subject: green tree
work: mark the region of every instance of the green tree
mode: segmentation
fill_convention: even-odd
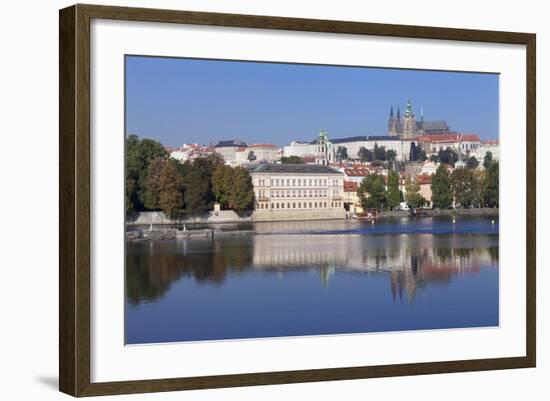
[[[373,152],[373,156],[374,160],[383,161],[387,160],[386,159],[386,150],[384,146],[378,146],[376,142],[374,148]]]
[[[163,169],[168,160],[163,157],[156,157],[149,163],[147,175],[145,181],[145,186],[143,194],[143,203],[144,207],[150,210],[157,210],[160,208],[159,201],[161,186],[160,180]]]
[[[126,188],[126,209],[127,213],[144,210],[144,196],[149,165],[152,160],[158,157],[167,158],[168,154],[160,142],[149,139],[144,139],[140,140],[136,135],[129,135],[126,139],[126,168],[125,172]]]
[[[414,180],[407,176],[405,187],[406,192],[405,193],[405,197],[407,204],[411,209],[415,209],[420,207],[427,201],[423,198],[420,193],[420,185]]]
[[[363,208],[377,208],[381,210],[387,205],[387,195],[384,180],[382,176],[377,174],[368,174],[362,181],[359,186],[357,193]]]
[[[341,162],[342,161],[347,160],[348,158],[347,148],[343,146],[338,146],[335,157],[336,157],[336,160]]]
[[[459,159],[458,153],[454,150],[449,147],[448,147],[444,150],[440,150],[438,154],[438,157],[441,163],[442,163],[450,165],[454,167],[454,165]]]
[[[450,175],[448,171],[446,166],[442,164],[437,168],[436,172],[432,178],[431,191],[432,189],[432,201],[435,208],[443,209],[447,209],[452,206],[453,198],[451,188],[451,184]]]
[[[483,204],[483,192],[485,180],[486,173],[482,170],[473,170],[473,207],[481,207]]]
[[[374,160],[373,153],[369,150],[364,147],[360,147],[358,154],[359,159],[363,162],[371,162]]]
[[[479,165],[479,163],[475,156],[470,156],[466,161],[466,167],[469,169],[476,169]]]
[[[486,207],[499,207],[499,161],[492,161],[489,166],[486,170],[485,177],[485,181],[483,191],[483,202]]]
[[[439,163],[440,160],[438,155],[436,154],[431,154],[429,159],[430,161],[435,163]]]
[[[218,165],[214,171],[212,177],[212,190],[216,201],[219,202],[222,209],[229,209],[231,186],[234,184],[232,183],[233,177],[232,168],[226,165]]]
[[[184,206],[183,179],[177,166],[175,161],[171,159],[163,164],[162,168],[159,175],[158,196],[158,205],[168,218],[179,219],[182,215]]]
[[[397,172],[391,169],[388,173],[387,197],[387,204],[392,210],[399,205],[400,199],[399,180],[399,176]]]
[[[286,156],[288,157],[283,156],[282,158],[281,156],[281,163],[284,164],[304,164],[304,160],[301,157],[297,156]]]
[[[254,200],[254,194],[252,182],[250,175],[246,169],[242,167],[233,168],[222,164],[215,169],[212,178],[212,187],[215,198],[220,204],[223,209],[230,209],[239,214],[244,212],[253,208]]]
[[[425,150],[421,148],[419,148],[418,151],[418,155],[417,157],[418,161],[425,161],[427,160],[427,156]]]
[[[452,192],[455,200],[455,207],[460,208],[467,208],[473,205],[475,198],[474,176],[472,170],[465,168],[456,168],[451,175]]]
[[[493,157],[492,152],[488,151],[487,151],[484,157],[483,162],[483,167],[486,169],[488,169],[493,159]]]
[[[231,193],[230,191],[229,204],[230,208],[239,214],[252,209],[254,204],[254,194],[252,181],[250,175],[246,169],[242,167],[237,167],[233,169],[233,183]]]
[[[194,199],[198,199],[199,197],[204,201],[204,206],[195,208],[194,203],[190,210],[191,214],[200,214],[212,208],[212,204],[214,200],[214,195],[212,191],[212,176],[215,169],[220,165],[224,165],[224,161],[221,155],[215,153],[206,157],[199,157],[193,161],[192,165],[186,167],[183,173],[185,181],[187,174],[192,174],[189,180],[193,181],[200,176],[204,182],[196,189],[191,190],[196,193],[190,196]],[[198,174],[193,171],[198,171]],[[188,203],[186,199],[186,204]]]
[[[415,142],[411,142],[410,150],[409,155],[409,160],[412,161],[417,161],[418,159],[418,149]]]
[[[390,149],[386,151],[386,157],[387,161],[395,161],[397,157],[397,153],[395,150],[391,149]]]
[[[183,179],[184,188],[185,188],[184,196],[185,210],[188,215],[194,216],[198,216],[203,214],[211,208],[211,203],[213,200],[213,195],[211,192],[211,185],[210,180],[201,169],[193,165],[187,172]]]

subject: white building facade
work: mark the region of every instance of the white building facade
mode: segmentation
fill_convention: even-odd
[[[314,220],[323,219],[340,219],[345,218],[345,212],[343,199],[344,193],[344,174],[339,171],[323,165],[291,164],[261,164],[250,171],[255,195],[255,204],[253,216],[254,221]]]
[[[384,147],[386,151],[391,150],[396,151],[396,161],[408,161],[410,156],[411,144],[417,142],[413,139],[402,139],[396,136],[357,136],[355,137],[351,137],[335,139],[332,140],[333,147],[337,149],[340,145],[346,148],[349,159],[359,159],[358,152],[363,147],[368,150],[373,151],[375,146]]]

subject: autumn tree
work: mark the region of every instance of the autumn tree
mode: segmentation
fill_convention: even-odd
[[[159,199],[161,187],[160,180],[162,171],[168,161],[163,157],[155,157],[150,163],[145,181],[145,185],[143,193],[143,203],[144,207],[150,210],[157,210],[160,208],[159,203]]]
[[[446,166],[442,164],[437,169],[435,174],[433,175],[432,180],[431,188],[432,192],[432,201],[435,208],[444,209],[448,209],[452,206],[453,198],[451,188],[451,184],[450,175],[448,170]]]
[[[181,218],[184,205],[183,179],[178,169],[174,160],[170,160],[164,163],[159,175],[158,194],[158,205],[168,218],[177,219]]]

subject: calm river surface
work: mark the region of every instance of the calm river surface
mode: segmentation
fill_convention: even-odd
[[[450,218],[423,218],[384,219],[374,224],[356,221],[284,222],[215,227],[226,230],[254,230],[257,234],[229,235],[212,240],[196,239],[127,243],[126,286],[126,344],[188,341],[409,330],[499,326],[498,220],[493,224],[490,218],[458,218],[454,225]]]

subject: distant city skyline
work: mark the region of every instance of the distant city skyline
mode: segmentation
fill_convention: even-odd
[[[310,140],[316,137],[321,129],[327,130],[330,139],[362,135],[386,135],[390,107],[403,113],[409,97],[418,120],[423,109],[425,120],[446,120],[453,131],[477,134],[482,140],[499,138],[498,74],[408,70],[377,68],[210,60],[133,56],[126,56],[126,121],[127,133],[158,140],[165,146],[180,147],[183,143],[216,144],[219,140],[238,139],[249,143],[272,143],[281,147],[295,140]]]

